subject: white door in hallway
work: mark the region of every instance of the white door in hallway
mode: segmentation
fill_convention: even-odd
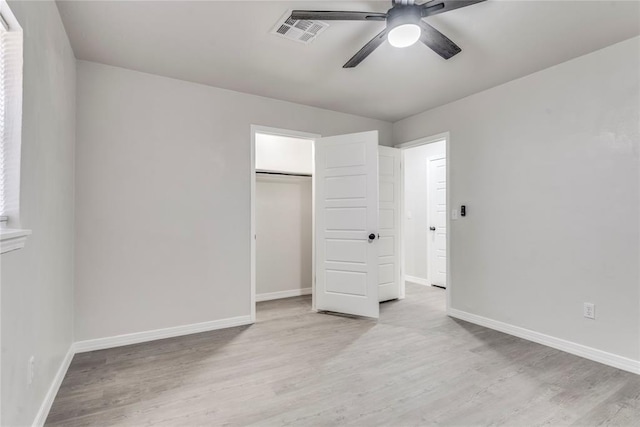
[[[401,151],[397,148],[378,146],[379,160],[379,230],[380,238],[378,250],[379,254],[379,270],[378,274],[379,284],[379,298],[380,302],[400,298],[400,235],[401,177]]]
[[[446,159],[443,157],[435,157],[427,160],[428,218],[429,223],[428,240],[428,274],[431,284],[437,286],[446,287],[447,266],[446,257],[446,214],[447,210],[446,201]]]
[[[367,132],[322,138],[315,140],[315,235],[316,279],[314,288],[316,309],[320,311],[329,311],[378,318],[379,314],[378,279],[378,131]]]

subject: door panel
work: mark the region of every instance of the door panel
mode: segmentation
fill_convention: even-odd
[[[326,242],[326,261],[342,262],[363,263],[367,263],[368,243],[364,241],[350,240],[332,239]]]
[[[400,294],[400,215],[401,189],[401,173],[400,164],[401,158],[399,149],[379,146],[379,209],[380,239],[378,252],[379,258],[379,301],[385,301],[399,298]]]
[[[428,254],[429,260],[428,270],[431,284],[443,287],[446,287],[446,216],[447,212],[446,201],[446,159],[442,157],[428,159],[428,202],[429,208],[428,213],[430,226]]]
[[[348,229],[358,231],[367,231],[364,226],[366,225],[367,212],[366,208],[330,208],[326,210],[326,228],[329,230],[333,230]]]
[[[315,158],[316,278],[315,297],[316,309],[377,318],[379,314],[378,291],[378,151],[378,135],[376,131],[316,139],[315,144]],[[372,233],[377,237],[372,240],[367,237]]]

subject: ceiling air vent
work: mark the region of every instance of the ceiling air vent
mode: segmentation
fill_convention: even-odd
[[[309,20],[295,20],[290,18],[291,12],[289,11],[279,20],[271,32],[271,33],[284,38],[306,44],[310,43],[329,26],[327,23],[321,21]]]

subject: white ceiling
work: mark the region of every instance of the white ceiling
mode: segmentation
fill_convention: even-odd
[[[429,18],[430,23],[462,47],[460,55],[446,61],[420,43],[405,49],[395,49],[386,42],[355,69],[343,69],[342,65],[385,25],[379,22],[330,22],[330,27],[308,46],[271,35],[270,30],[288,9],[387,11],[391,1],[194,1],[58,1],[59,8],[77,58],[224,88],[375,118],[394,121],[472,94],[640,34],[640,1],[498,1],[492,0]]]

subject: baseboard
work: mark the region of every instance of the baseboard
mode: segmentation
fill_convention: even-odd
[[[304,288],[291,290],[268,293],[256,294],[256,302],[266,301],[284,298],[286,298],[304,295],[308,295],[312,293],[312,287],[307,287],[309,288]]]
[[[79,341],[72,344],[61,363],[33,422],[34,427],[43,426],[75,353],[79,353],[109,348],[208,331],[251,324],[251,316],[237,316],[239,317],[141,332],[91,340]],[[459,310],[451,308],[447,311],[449,316],[531,341],[610,366],[640,375],[640,361],[635,360],[523,328]],[[265,297],[270,299],[283,298],[311,293],[311,287],[298,290],[256,295],[256,299],[260,301],[259,297]],[[407,275],[406,280],[414,282]],[[268,297],[278,295],[272,298]]]
[[[74,344],[72,343],[61,363],[59,368],[54,377],[52,382],[38,411],[32,425],[35,427],[39,427],[43,426],[45,422],[58,391],[66,374],[75,353],[74,348]]]
[[[74,354],[79,353],[116,347],[155,340],[232,327],[245,325],[253,323],[250,316],[240,316],[213,321],[154,330],[84,341],[72,343],[59,368],[36,415],[32,425],[36,427],[43,426],[49,413],[54,400],[71,363]]]
[[[168,338],[232,327],[246,325],[253,323],[250,316],[248,315],[212,321],[179,326],[140,332],[96,339],[75,342],[75,352],[79,353],[104,349]]]
[[[450,308],[447,314],[452,317],[482,326],[502,332],[550,347],[578,356],[597,362],[636,374],[640,374],[640,361],[613,354],[608,352],[537,332],[527,329],[466,312],[456,309]]]
[[[408,275],[405,275],[405,281],[409,281],[409,282],[421,285],[428,286],[430,285],[427,279],[420,278]]]

